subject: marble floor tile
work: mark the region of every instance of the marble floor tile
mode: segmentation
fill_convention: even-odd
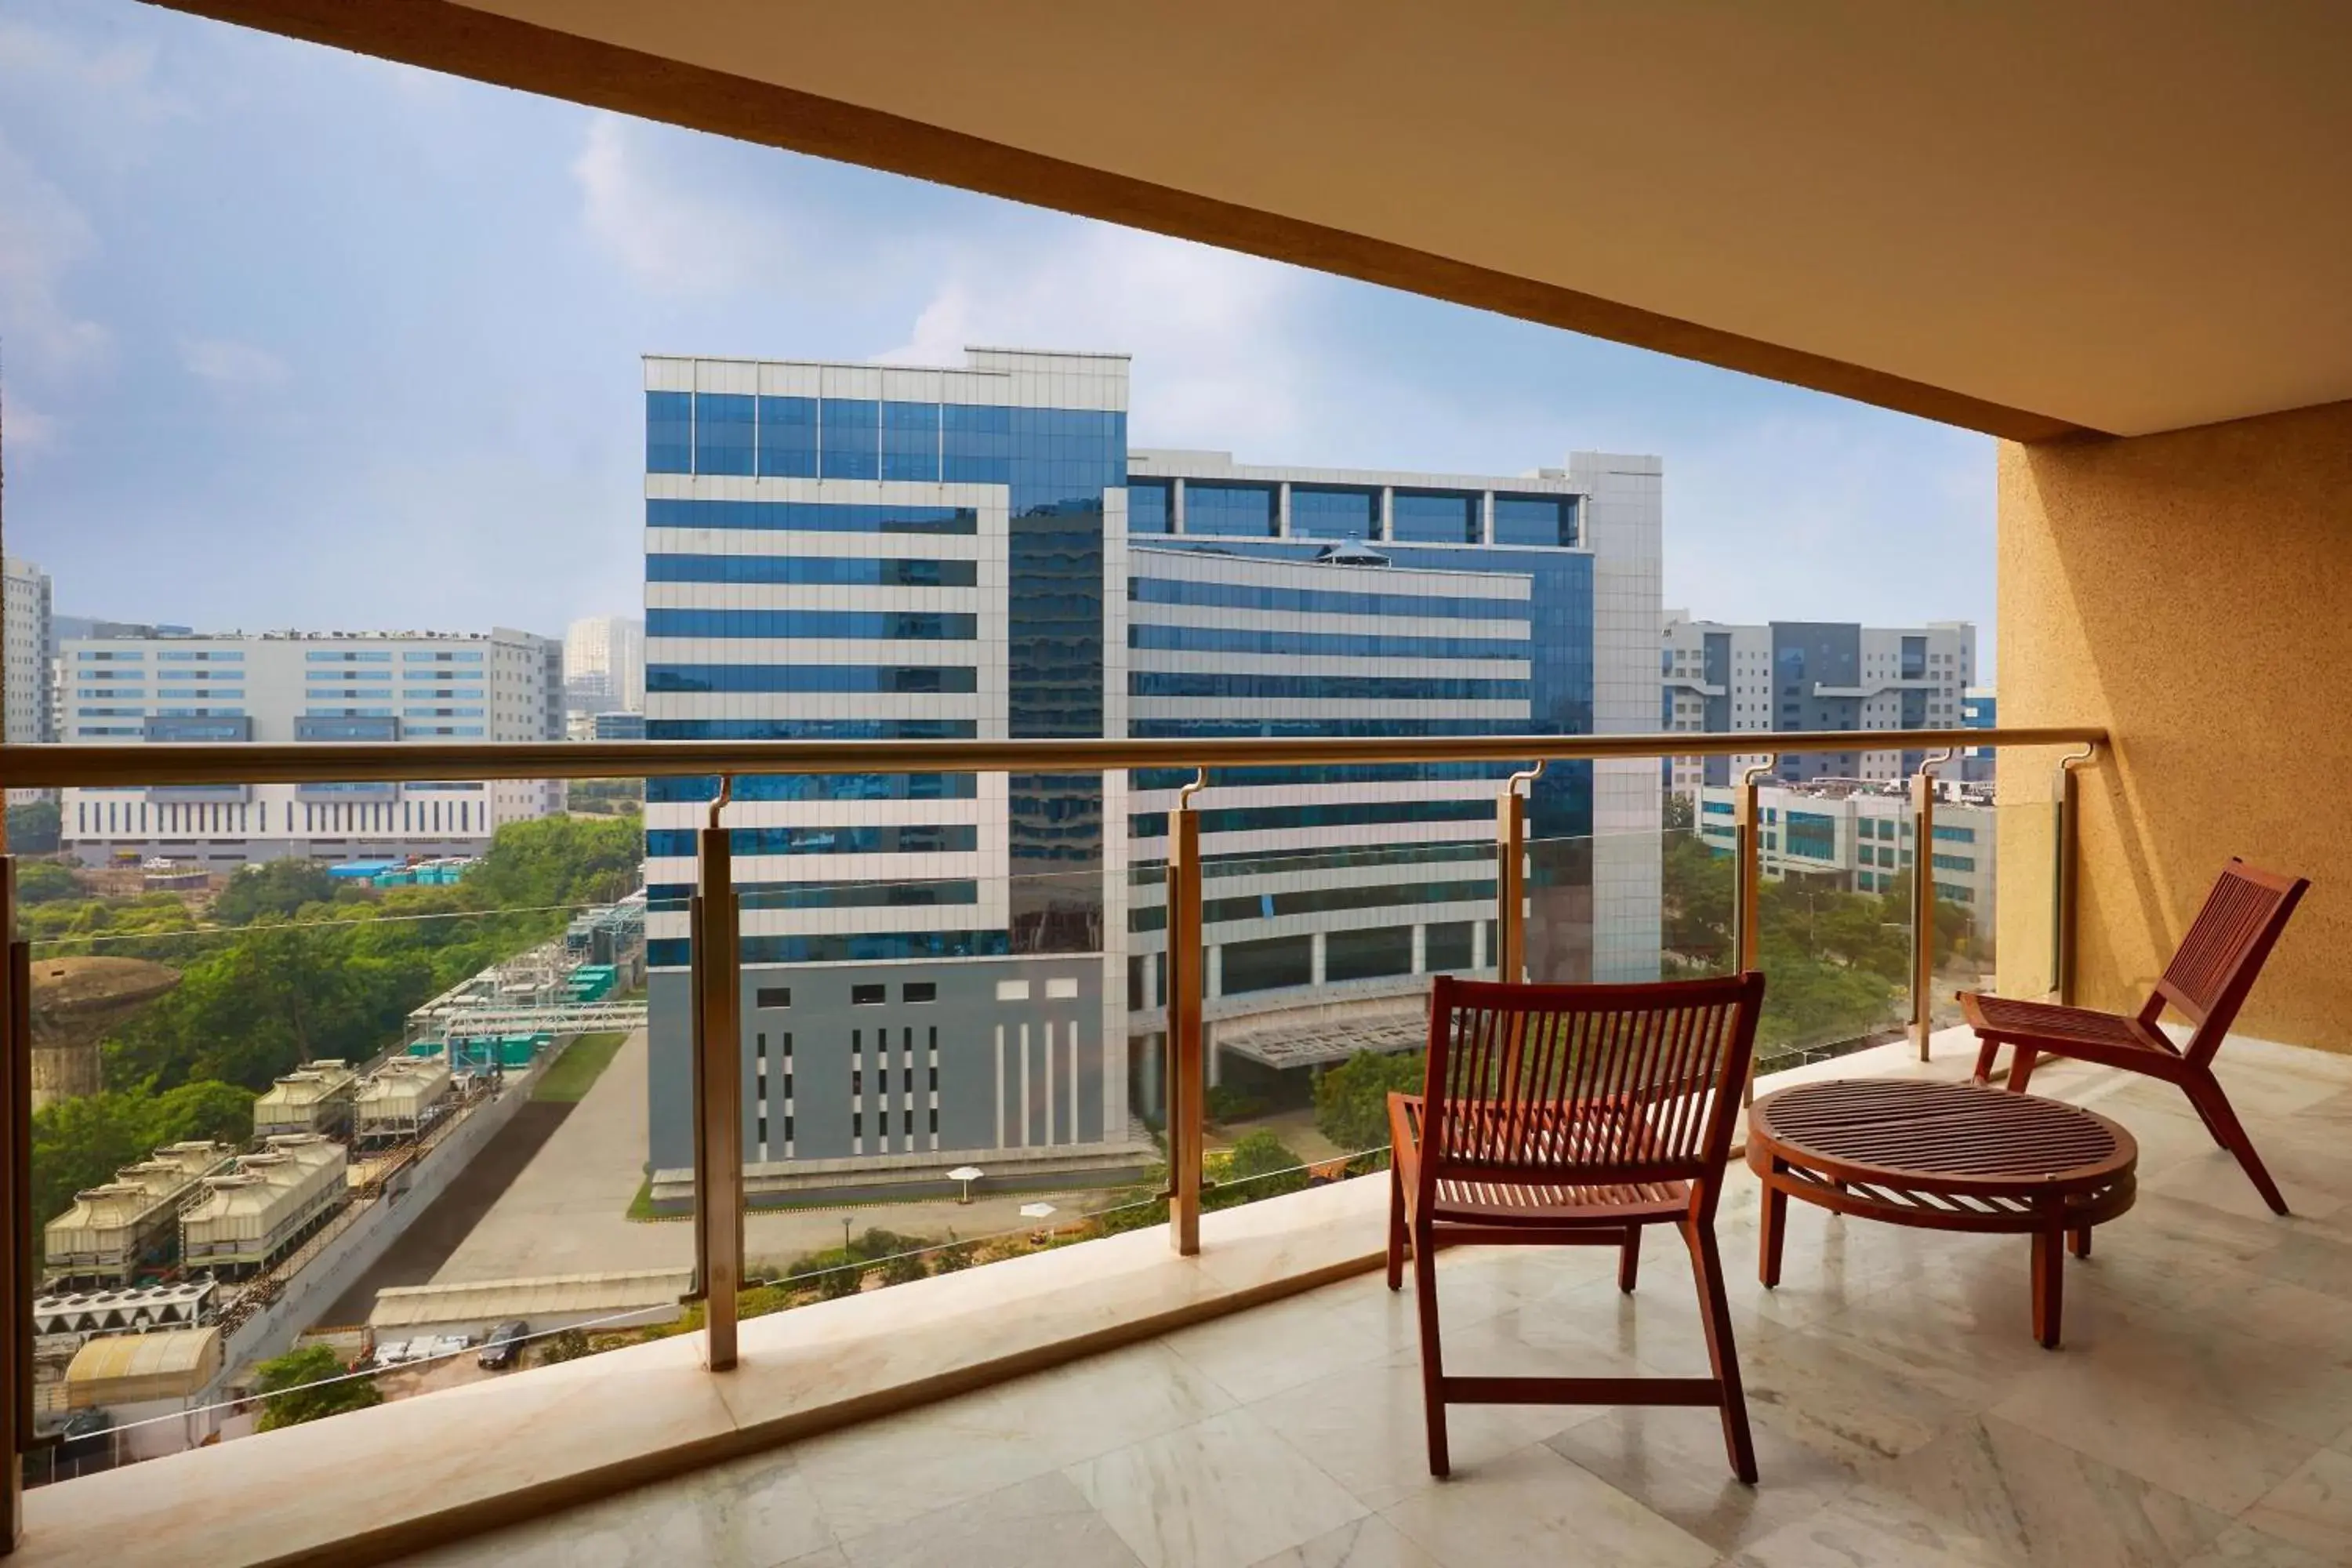
[[[2331,1448],[2322,1450],[2242,1515],[2242,1522],[2271,1536],[2320,1554],[2337,1563],[2352,1562],[2352,1457]]]
[[[2235,1515],[2294,1472],[2318,1445],[2216,1406],[2149,1386],[2111,1367],[2071,1358],[2024,1382],[1990,1413],[2217,1511]]]
[[[849,1561],[837,1546],[830,1546],[778,1565],[777,1568],[850,1568]]]
[[[1864,1485],[1805,1518],[1771,1533],[1738,1553],[1731,1561],[1736,1568],[2022,1568],[2020,1560],[1987,1541],[1896,1496]]]
[[[2246,1263],[2252,1271],[2352,1300],[2352,1236],[2313,1229],[2297,1229],[2283,1234],[2275,1246]]]
[[[2319,1357],[2340,1365],[2352,1359],[2352,1300],[2234,1268],[2217,1274],[2181,1299],[2177,1309],[2180,1314],[2223,1325],[2267,1342]]]
[[[1418,1328],[1411,1292],[1366,1291],[1360,1281],[1350,1281],[1169,1333],[1160,1342],[1211,1378],[1235,1399],[1246,1401],[1315,1380],[1342,1367],[1383,1361],[1414,1342]]]
[[[1709,1568],[1719,1556],[1713,1547],[1683,1531],[1540,1443],[1412,1494],[1386,1512],[1385,1518],[1444,1568],[1492,1568],[1500,1564],[1540,1563],[1559,1568]]]
[[[2342,1558],[2322,1555],[2242,1523],[2231,1527],[2182,1568],[2342,1568]]]
[[[1253,1404],[1252,1413],[1370,1509],[1383,1510],[1413,1491],[1437,1483],[1429,1471],[1422,1374],[1416,1359],[1377,1367],[1349,1369]],[[1449,1458],[1455,1477],[1469,1473],[1549,1436],[1591,1414],[1570,1406],[1455,1405],[1447,1411]],[[1526,1375],[1549,1375],[1549,1372],[1528,1369]]]
[[[1751,1421],[1770,1425],[1818,1450],[1857,1468],[1896,1457],[1927,1444],[1969,1414],[1968,1405],[1903,1373],[1861,1360],[1827,1336],[1767,1326],[1747,1336],[1740,1348]]]
[[[840,1548],[850,1568],[1136,1568],[1138,1560],[1110,1525],[1065,1476],[1057,1471],[903,1523],[845,1541]]]
[[[2211,1147],[2168,1162],[2160,1173],[2142,1178],[2142,1190],[2200,1204],[2259,1222],[2277,1217],[2232,1154]],[[2293,1215],[2306,1220],[2325,1219],[2346,1209],[2352,1197],[2305,1178],[2310,1163],[2284,1152],[2275,1139],[2269,1147],[2257,1146],[2273,1178],[2285,1198]]]
[[[811,1439],[793,1450],[825,1518],[840,1538],[860,1535],[1026,1480],[1057,1468],[1044,1440],[1020,1425],[1018,1407],[991,1393],[968,1395]]]
[[[1230,1412],[1070,1467],[1065,1472],[1148,1568],[1242,1568],[1323,1534],[1367,1512],[1366,1507],[1297,1452],[1248,1409]]]
[[[1874,1483],[2038,1568],[2177,1568],[2198,1554],[2231,1523],[2229,1518],[1992,1415],[1966,1425],[1877,1471]]]
[[[1547,1446],[1687,1532],[1724,1552],[1736,1552],[1823,1508],[1859,1484],[1852,1468],[1766,1425],[1750,1421],[1760,1480],[1754,1488],[1740,1482],[1731,1470],[1719,1414],[1708,1408],[1631,1408],[1596,1415],[1547,1439]]]
[[[1152,1342],[1106,1353],[1015,1382],[983,1395],[995,1418],[1027,1435],[1054,1467],[1066,1465],[1172,1430],[1234,1406],[1234,1397],[1189,1361],[1161,1342]]]
[[[1340,1526],[1321,1536],[1263,1560],[1253,1568],[1439,1568],[1439,1563],[1381,1517],[1372,1514]]]

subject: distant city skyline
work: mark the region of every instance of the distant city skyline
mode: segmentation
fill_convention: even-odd
[[[937,363],[970,342],[1126,350],[1148,422],[1130,433],[1137,445],[1232,450],[1236,459],[1508,473],[1530,452],[1610,449],[1664,457],[1666,597],[1717,619],[1967,619],[1992,631],[1992,444],[1982,437],[1664,357],[1212,249],[335,53],[142,6],[89,7],[25,0],[0,21],[0,339],[5,353],[7,548],[49,571],[64,610],[221,628],[518,625],[553,634],[576,618],[634,609],[641,549],[639,355],[713,351]],[[238,169],[238,205],[224,215],[215,173]]]

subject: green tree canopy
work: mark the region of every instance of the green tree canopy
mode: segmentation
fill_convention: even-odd
[[[12,852],[23,854],[49,854],[58,850],[61,839],[61,808],[58,803],[45,800],[7,806],[5,812],[7,841]]]
[[[85,889],[80,879],[70,867],[56,861],[26,859],[19,862],[16,885],[18,900],[28,905],[84,897]],[[17,847],[12,827],[11,847]]]
[[[1393,1054],[1359,1052],[1347,1062],[1324,1072],[1315,1085],[1316,1126],[1319,1132],[1343,1152],[1351,1153],[1387,1146],[1391,1139],[1386,1100],[1391,1092],[1420,1093],[1424,1079],[1424,1052]]]
[[[187,1083],[160,1096],[114,1090],[55,1101],[33,1114],[31,1151],[36,1224],[45,1224],[70,1206],[76,1193],[109,1181],[121,1166],[147,1158],[154,1149],[172,1142],[205,1139],[241,1146],[252,1137],[252,1093],[215,1080]]]
[[[329,1346],[313,1344],[260,1363],[253,1387],[255,1394],[268,1396],[257,1426],[262,1431],[301,1424],[383,1403],[383,1395],[371,1377],[345,1377],[347,1370]]]
[[[216,924],[247,925],[263,919],[291,920],[308,905],[331,903],[336,898],[337,883],[322,864],[286,858],[240,868],[213,901],[210,913]]]

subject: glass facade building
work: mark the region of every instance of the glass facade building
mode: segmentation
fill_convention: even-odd
[[[1655,490],[1601,468],[1505,479],[1240,468],[1221,455],[1130,448],[1124,357],[972,350],[966,367],[940,370],[655,358],[646,361],[646,725],[649,739],[1576,733],[1641,727],[1621,684],[1646,678],[1637,701],[1654,712]],[[743,926],[745,1142],[752,1194],[888,1185],[972,1160],[1103,1168],[1148,1162],[1164,973],[1160,860],[1177,779],[1143,774],[742,779],[728,811]],[[1310,877],[1231,864],[1212,901],[1213,1015],[1267,1026],[1338,990],[1372,1006],[1408,1001],[1435,971],[1491,965],[1493,803],[1509,764],[1247,770],[1218,774],[1201,800],[1206,854],[1234,863],[1273,848],[1338,858]],[[654,779],[646,803],[653,1018],[650,1149],[658,1200],[688,1166],[686,899],[712,780]],[[1595,765],[1552,767],[1532,790],[1531,831],[1587,848],[1553,863],[1584,932],[1562,977],[1626,975],[1655,953],[1655,859],[1597,858]],[[1370,870],[1339,865],[1363,846],[1405,844],[1413,854]],[[1591,935],[1602,907],[1637,930],[1612,945]],[[1612,507],[1633,522],[1601,550]],[[1260,1070],[1245,1047],[1220,1070]]]

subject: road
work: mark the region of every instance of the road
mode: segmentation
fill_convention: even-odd
[[[437,1284],[690,1266],[691,1231],[685,1220],[630,1221],[625,1213],[642,1181],[647,1105],[647,1039],[643,1030],[634,1032],[588,1094],[558,1126],[430,1278]],[[1101,1194],[1030,1193],[979,1199],[967,1206],[948,1200],[820,1208],[747,1215],[745,1247],[754,1271],[780,1268],[803,1254],[841,1245],[845,1216],[855,1233],[875,1226],[942,1240],[1019,1230],[1028,1225],[1016,1212],[1026,1202],[1051,1201],[1070,1215],[1101,1201]]]

